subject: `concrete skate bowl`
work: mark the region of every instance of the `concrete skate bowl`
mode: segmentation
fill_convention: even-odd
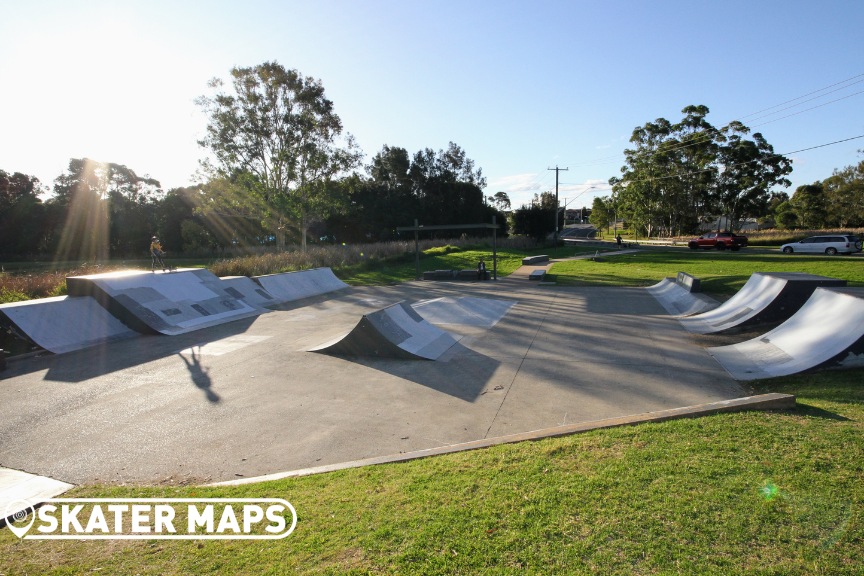
[[[719,306],[719,302],[703,294],[693,293],[678,284],[674,279],[664,278],[661,282],[646,289],[666,310],[672,316],[689,316],[706,312]]]
[[[238,296],[237,290],[230,292],[217,276],[204,269],[189,269],[166,273],[154,273],[136,270],[67,278],[67,285],[70,296],[90,296],[126,325],[142,333],[156,333],[175,335],[258,315],[264,312],[263,308],[251,305]]]
[[[273,296],[277,304],[283,304],[310,297],[317,296],[340,290],[349,286],[337,278],[330,268],[317,268],[307,270],[254,277],[255,281],[269,294]]]
[[[707,348],[709,352],[734,379],[744,381],[784,376],[801,372],[822,369],[858,368],[864,366],[864,288],[817,288],[803,306],[785,322],[760,337],[729,346]]]
[[[28,339],[42,348],[56,354],[65,353],[132,337],[138,334],[112,315],[92,297],[71,297],[63,296],[0,305],[0,323],[20,337]]]
[[[800,309],[818,287],[843,287],[847,285],[845,280],[802,273],[754,273],[743,287],[731,298],[715,309],[678,320],[687,331],[696,334],[711,334],[738,331],[756,326],[774,324],[785,321]]]
[[[457,338],[424,320],[411,306],[404,301],[371,313],[365,314],[353,329],[343,336],[309,350],[330,355],[363,358],[382,358],[408,360],[436,360],[457,343]]]

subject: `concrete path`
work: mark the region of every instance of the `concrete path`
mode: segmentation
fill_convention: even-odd
[[[173,337],[147,336],[68,354],[15,361],[0,376],[0,465],[73,482],[200,482],[228,480],[448,446],[553,427],[733,399],[748,395],[643,288],[571,288],[540,286],[516,275],[492,283],[412,282],[398,286],[352,289],[303,301],[268,314]],[[438,361],[351,360],[306,352],[350,330],[363,314],[397,302],[460,297],[489,298],[514,304],[494,327],[450,324],[445,327],[462,339]]]

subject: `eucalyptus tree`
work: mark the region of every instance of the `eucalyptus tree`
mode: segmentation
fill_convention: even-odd
[[[718,172],[713,194],[714,204],[720,214],[726,217],[731,227],[736,228],[740,219],[746,217],[758,217],[767,214],[773,186],[789,187],[791,183],[786,177],[792,170],[792,161],[784,156],[775,154],[773,148],[760,133],[754,133],[751,140],[746,137],[751,130],[738,121],[734,121],[720,130],[717,158]]]
[[[36,177],[17,172],[8,173],[0,168],[0,254],[11,256],[19,256],[36,253],[42,248],[47,231],[45,225],[45,208],[39,196],[47,191]]]
[[[162,195],[160,182],[146,175],[140,176],[133,170],[121,164],[101,162],[86,158],[73,159],[69,162],[67,171],[54,181],[54,196],[48,200],[48,204],[59,208],[64,216],[56,258],[61,259],[106,259],[110,254],[121,255],[131,255],[146,250],[155,225],[155,204]]]
[[[796,213],[798,218],[798,223],[805,228],[816,229],[824,227],[827,219],[827,204],[823,186],[821,182],[816,182],[812,184],[799,186],[795,191],[790,202]]]
[[[330,100],[326,98],[322,83],[273,61],[252,67],[231,69],[231,92],[226,91],[223,81],[216,78],[209,83],[214,95],[200,97],[197,101],[209,118],[206,135],[198,144],[210,151],[215,162],[203,160],[204,167],[217,177],[228,178],[238,173],[250,174],[246,187],[249,204],[270,227],[280,248],[284,246],[285,230],[291,219],[298,224],[303,248],[311,218],[326,215],[339,207],[339,200],[335,195],[336,187],[329,185],[332,179],[359,166],[361,155],[350,134],[343,135],[343,125]]]
[[[685,117],[675,124],[661,118],[634,129],[631,139],[634,148],[625,150],[625,164],[621,169],[622,176],[610,179],[613,189],[612,202],[617,210],[650,235],[655,227],[668,234],[679,234],[693,231],[699,223],[723,214],[734,227],[743,216],[759,216],[766,212],[771,188],[778,185],[789,186],[789,181],[784,177],[792,171],[790,160],[774,153],[770,144],[758,132],[748,139],[749,129],[738,121],[718,130],[705,119],[710,110],[705,105],[690,105],[681,110]]]
[[[660,118],[635,129],[629,141],[634,145],[633,149],[624,149],[626,164],[621,170],[622,174],[620,178],[612,178],[609,182],[612,186],[611,208],[615,219],[623,217],[650,235],[664,209],[663,195],[671,188],[671,183],[657,177],[669,160],[666,150],[672,131],[672,125],[666,119]]]
[[[864,227],[864,160],[856,165],[834,170],[833,174],[822,182],[826,199],[827,209],[827,217],[830,225],[838,227]]]

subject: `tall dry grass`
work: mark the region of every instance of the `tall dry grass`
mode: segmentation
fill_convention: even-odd
[[[800,240],[807,237],[818,235],[845,234],[854,234],[860,237],[864,236],[864,228],[845,228],[843,229],[796,229],[792,230],[770,229],[751,231],[744,233],[748,237],[750,245],[779,245]]]
[[[9,272],[0,272],[0,303],[14,302],[32,299],[66,295],[66,277],[101,273],[124,268],[120,266],[85,264],[77,267],[63,270],[40,271],[15,273]]]
[[[218,276],[255,276],[321,267],[328,267],[336,269],[402,258],[413,258],[415,247],[414,241],[396,241],[385,243],[317,246],[308,248],[306,252],[298,251],[290,251],[244,256],[219,260],[207,267]],[[428,239],[419,241],[419,249],[423,251],[446,245],[454,246],[458,248],[490,244],[490,239],[465,237],[456,239]],[[529,249],[537,245],[534,240],[522,238],[507,238],[498,241],[498,246],[519,249]]]

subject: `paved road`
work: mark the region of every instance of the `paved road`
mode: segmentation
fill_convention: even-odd
[[[568,288],[540,286],[516,275],[496,282],[449,283],[413,282],[394,287],[349,289],[252,318],[180,336],[146,336],[80,352],[15,361],[0,376],[0,465],[75,483],[221,481],[441,446],[548,427],[736,398],[749,393],[727,375],[706,352],[643,288]],[[493,328],[458,323],[441,326],[462,338],[440,361],[348,360],[305,351],[349,331],[362,314],[397,302],[461,296],[481,297],[516,302]]]

